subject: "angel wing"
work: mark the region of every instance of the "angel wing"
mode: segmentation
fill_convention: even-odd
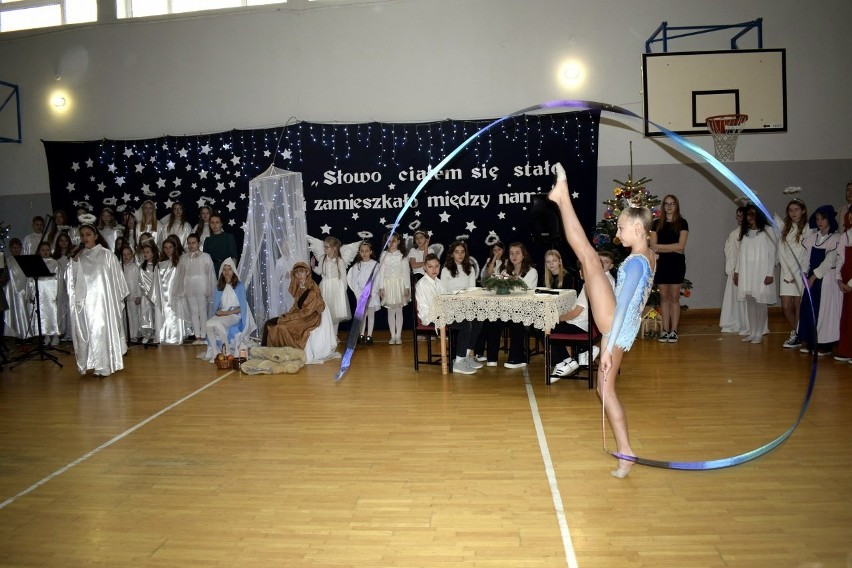
[[[325,254],[324,247],[324,242],[322,239],[318,239],[309,235],[307,235],[308,242],[310,251],[318,260],[322,258]]]
[[[438,243],[434,243],[429,245],[429,252],[434,254],[440,259],[442,256],[445,248],[443,244]]]
[[[356,257],[362,241],[361,240],[346,244],[342,244],[340,248],[340,256],[344,261],[346,266],[350,265]]]

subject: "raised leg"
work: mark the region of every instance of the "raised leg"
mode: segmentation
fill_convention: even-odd
[[[607,333],[611,328],[615,307],[615,298],[608,280],[605,275],[597,253],[587,238],[571,202],[567,180],[563,167],[557,162],[556,167],[557,178],[554,186],[547,197],[558,206],[568,244],[582,264],[585,278],[585,286],[591,310],[595,315],[595,321],[602,332]]]

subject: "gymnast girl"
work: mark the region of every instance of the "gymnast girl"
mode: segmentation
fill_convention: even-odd
[[[561,163],[555,165],[557,180],[548,196],[559,208],[567,240],[584,269],[585,285],[591,309],[595,316],[596,324],[603,334],[601,360],[598,370],[598,393],[602,398],[606,415],[615,436],[618,454],[626,456],[636,456],[630,445],[625,411],[616,394],[615,383],[624,355],[630,348],[637,334],[643,309],[652,287],[656,260],[648,245],[651,214],[647,208],[626,206],[617,219],[617,236],[625,247],[629,247],[631,252],[619,267],[616,288],[614,292],[607,279],[597,253],[588,240],[571,203],[566,175]],[[618,468],[610,472],[614,477],[623,478],[627,476],[634,462],[620,457]]]

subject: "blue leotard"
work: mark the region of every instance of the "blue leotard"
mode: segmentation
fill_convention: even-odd
[[[616,339],[608,342],[607,351],[611,353],[614,347],[618,347],[625,351],[630,349],[638,333],[643,309],[653,286],[654,274],[646,257],[641,254],[630,254],[619,266],[615,291],[616,303],[614,318],[608,336]]]

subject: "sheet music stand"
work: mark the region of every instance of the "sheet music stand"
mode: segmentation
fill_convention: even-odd
[[[38,347],[12,360],[11,369],[39,355],[41,361],[46,359],[50,360],[60,367],[64,367],[55,356],[46,352],[43,343],[43,332],[41,324],[40,297],[38,278],[55,276],[48,268],[42,257],[38,255],[21,255],[15,258],[25,276],[34,279],[35,293],[36,318],[38,325]]]

